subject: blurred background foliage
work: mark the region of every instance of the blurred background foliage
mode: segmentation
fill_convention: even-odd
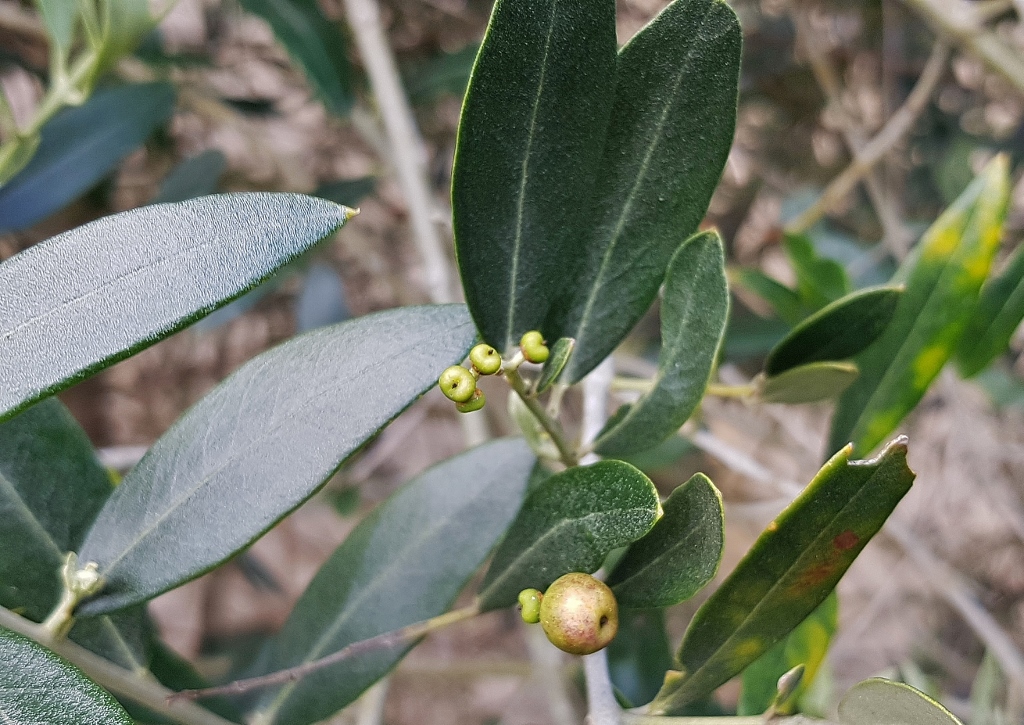
[[[414,170],[430,191],[427,231],[411,203],[388,116],[405,113],[371,84],[357,0],[183,0],[161,3],[115,0],[0,0],[0,179],[0,260],[71,227],[112,212],[226,190],[295,190],[363,207],[358,220],[266,284],[193,327],[61,395],[111,467],[125,469],[190,404],[247,358],[298,332],[375,310],[437,298],[435,260],[423,256],[423,234],[439,239],[452,277],[448,191],[460,102],[490,9],[488,0],[381,0],[379,12],[417,130]],[[1014,0],[731,0],[744,28],[744,54],[736,140],[707,219],[726,239],[734,296],[721,378],[743,383],[792,324],[850,290],[889,281],[925,229],[996,153],[1009,155],[1014,184],[999,266],[1016,254],[1024,226],[1024,2]],[[936,695],[973,725],[1022,722],[1024,622],[1024,341],[1018,333],[1006,355],[967,382],[949,367],[905,425],[919,483],[896,512],[915,540],[873,542],[839,587],[839,612],[771,656],[784,661],[802,647],[819,662],[817,678],[799,696],[804,710],[825,712],[849,683],[882,672]],[[449,408],[430,395],[382,435],[311,504],[295,514],[235,563],[154,602],[151,609],[169,646],[215,677],[243,659],[257,636],[278,627],[320,563],[365,512],[411,475],[460,449],[463,436]],[[579,692],[549,682],[574,679],[567,662],[541,653],[510,616],[498,613],[430,639],[399,667],[382,713],[388,723],[558,722],[579,703]],[[809,480],[826,446],[828,406],[755,406],[709,398],[700,414],[708,435],[674,439],[636,459],[666,494],[698,469],[710,472],[725,494],[729,519],[725,573],[782,504],[786,481]],[[613,672],[624,698],[645,697],[670,650],[698,600],[661,616],[636,615],[612,651]],[[650,374],[658,357],[658,317],[653,310],[615,357],[622,373]],[[995,659],[952,595],[968,597],[1001,627],[1012,650]],[[619,0],[619,40],[623,42],[667,4],[664,0]],[[755,688],[730,684],[708,711],[764,708]],[[497,404],[488,408],[493,434],[511,431]],[[383,703],[377,690],[355,710],[350,719]],[[997,662],[1020,662],[1020,672],[1005,672]]]

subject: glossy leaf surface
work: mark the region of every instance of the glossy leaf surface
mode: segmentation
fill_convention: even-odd
[[[77,669],[43,647],[11,631],[0,628],[0,722],[10,725],[132,725],[133,721],[112,696],[90,680]]]
[[[611,550],[630,544],[650,531],[661,509],[653,483],[637,469],[621,461],[603,461],[590,466],[570,468],[547,479],[532,491],[495,554],[481,587],[480,602],[484,611],[513,605],[522,589],[530,587],[543,590],[562,574],[573,572],[591,573],[597,570]]]
[[[757,395],[761,402],[795,404],[810,403],[839,397],[858,378],[859,370],[855,364],[848,362],[838,362],[826,361],[812,363],[789,369],[779,375],[766,378],[760,386]]]
[[[689,625],[677,655],[683,674],[669,679],[652,706],[652,714],[670,714],[705,696],[744,669],[792,631],[822,603],[871,537],[875,534],[910,487],[915,474],[907,467],[905,438],[892,442],[879,457],[870,461],[850,461],[850,446],[833,456],[799,497],[772,522],[729,576],[699,610]]]
[[[352,453],[435,383],[442,369],[463,359],[476,335],[463,305],[404,307],[312,331],[259,355],[234,373],[181,417],[130,472],[101,511],[81,548],[80,559],[97,562],[108,584],[100,594],[81,608],[83,613],[101,613],[141,602],[204,573],[239,551],[314,493]]]
[[[544,392],[557,381],[565,367],[575,347],[575,341],[570,338],[560,338],[551,346],[550,355],[544,366],[535,390],[538,395]]]
[[[899,287],[882,287],[858,291],[829,304],[797,325],[768,355],[764,368],[767,375],[774,376],[793,368],[813,362],[845,360],[861,352],[877,340],[892,319],[902,291]]]
[[[286,263],[343,225],[351,213],[347,208],[323,200],[292,194],[245,193],[213,196],[175,204],[149,206],[103,218],[44,241],[0,264],[0,421],[7,416],[175,332],[261,282]]]
[[[986,283],[982,289],[978,305],[966,328],[956,352],[956,361],[961,374],[966,378],[972,377],[982,371],[989,363],[1008,349],[1010,340],[1024,317],[1024,246],[1019,246],[1000,273]]]
[[[982,173],[940,217],[924,235],[892,321],[878,342],[856,359],[861,376],[843,395],[833,418],[830,446],[834,451],[850,440],[860,455],[870,451],[889,435],[920,399],[954,351],[975,309],[978,295],[998,247],[1009,196],[1008,160],[1001,156],[991,161]]]
[[[908,685],[879,678],[871,678],[856,685],[847,692],[839,703],[838,714],[841,725],[903,725],[909,723],[916,725],[962,725],[961,721],[940,704],[920,691]]]
[[[724,550],[724,513],[721,495],[708,478],[699,472],[674,491],[664,503],[664,514],[647,535],[630,545],[607,579],[607,584],[612,588],[620,607],[642,609],[668,607],[690,598],[714,578]]]
[[[546,335],[575,337],[578,346],[564,374],[567,382],[577,382],[611,352],[652,304],[672,256],[703,219],[730,150],[735,122],[741,38],[738,20],[727,4],[718,0],[676,0],[621,50],[615,76],[615,102],[598,177],[592,232],[584,249],[579,272],[571,285],[559,280],[568,297],[543,330]]]
[[[505,531],[523,500],[535,458],[523,439],[505,439],[488,443],[438,465],[416,478],[361,522],[320,570],[261,662],[263,671],[273,671],[321,658],[350,644],[444,613]],[[377,650],[331,666],[268,694],[258,709],[262,722],[278,725],[303,725],[326,718],[352,701],[370,685],[389,671],[410,647],[406,645]]]
[[[721,240],[716,232],[703,232],[688,240],[673,256],[666,277],[661,312],[662,347],[653,388],[632,405],[622,409],[612,416],[595,443],[595,450],[604,455],[622,455],[652,448],[677,432],[690,416],[702,398],[723,339],[728,315],[729,298],[724,268],[724,252]]]
[[[58,573],[67,552],[78,548],[89,526],[113,489],[110,479],[95,457],[90,441],[65,407],[54,398],[40,403],[0,426],[0,605],[16,611],[37,622],[42,620],[57,603],[61,589]]]
[[[331,113],[342,115],[349,111],[353,102],[350,80],[350,65],[347,57],[345,40],[339,31],[337,24],[324,17],[317,0],[240,0],[244,9],[265,19],[270,25],[275,35],[293,60],[302,67],[310,83]]]
[[[786,637],[744,670],[742,677],[742,690],[738,705],[738,715],[756,715],[766,712],[776,698],[779,678],[797,666],[803,664],[805,668],[801,682],[785,701],[776,705],[776,712],[783,714],[793,714],[802,695],[813,681],[823,663],[838,622],[838,599],[834,591],[822,604]]]
[[[49,216],[77,198],[102,179],[126,156],[146,140],[155,129],[165,123],[173,111],[175,96],[173,87],[169,83],[155,82],[102,89],[93,94],[84,105],[63,110],[42,128],[40,144],[28,164],[12,179],[0,188],[0,231],[17,231],[28,227]]]
[[[463,106],[454,164],[452,194],[454,231],[459,265],[467,302],[484,340],[506,354],[516,345],[524,331],[541,328],[574,263],[584,252],[585,233],[592,222],[591,193],[600,160],[612,104],[616,61],[615,8],[614,0],[498,0],[473,71]]]

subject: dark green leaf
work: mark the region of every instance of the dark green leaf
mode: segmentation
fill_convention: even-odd
[[[213,196],[175,204],[149,206],[107,217],[51,238],[0,264],[0,420],[175,332],[258,284],[282,266],[343,225],[352,212],[330,202],[293,194],[250,193]]]
[[[560,338],[552,345],[549,357],[544,366],[536,387],[536,394],[541,394],[557,381],[570,357],[575,346],[575,340],[568,338]]]
[[[458,260],[467,302],[484,340],[503,353],[511,351],[525,331],[541,328],[550,309],[567,282],[567,274],[583,251],[585,233],[592,222],[591,193],[601,156],[613,99],[616,55],[614,0],[497,0],[471,78],[462,110],[453,174],[453,218]],[[551,340],[574,335],[548,335]]]
[[[685,456],[698,450],[688,438],[677,435],[667,439],[657,446],[642,452],[625,456],[615,457],[635,466],[649,475],[654,471],[665,468],[674,464]]]
[[[77,198],[100,180],[169,118],[174,106],[175,94],[172,86],[164,81],[103,89],[94,94],[84,105],[65,109],[43,127],[41,141],[31,161],[10,181],[0,188],[0,231],[14,231],[26,228],[49,216]]]
[[[879,678],[871,678],[856,685],[847,692],[839,703],[838,712],[841,725],[962,725],[961,721],[940,704],[920,691],[908,685]]]
[[[615,100],[598,181],[592,234],[581,252],[580,273],[567,280],[563,271],[556,278],[568,300],[542,331],[552,337],[568,336],[577,339],[577,348],[564,373],[567,382],[577,382],[611,352],[650,306],[664,277],[670,258],[702,221],[731,147],[735,122],[742,32],[733,11],[722,0],[676,0],[622,49],[616,71]],[[583,108],[572,108],[573,114],[585,114]]]
[[[220,178],[226,168],[226,159],[220,151],[208,150],[181,162],[169,173],[162,183],[158,193],[151,203],[170,203],[184,201],[217,192]]]
[[[716,232],[702,232],[685,242],[672,258],[667,272],[661,312],[662,344],[657,375],[652,389],[624,412],[613,416],[595,442],[595,450],[604,455],[621,455],[652,448],[677,432],[691,415],[703,396],[724,335],[728,313],[729,298],[724,269],[724,252],[721,240]]]
[[[133,725],[133,721],[114,698],[86,677],[77,669],[43,647],[11,631],[0,628],[0,720],[7,725]]]
[[[449,94],[462,98],[465,93],[479,48],[478,44],[473,43],[460,50],[450,53],[443,53],[435,57],[410,64],[408,68],[403,70],[403,79],[406,90],[413,104],[426,103],[444,94]]]
[[[406,307],[315,330],[259,355],[228,378],[178,420],[122,482],[98,516],[81,549],[80,560],[97,562],[107,582],[105,589],[81,608],[82,613],[102,613],[141,602],[202,574],[242,549],[314,493],[352,453],[432,385],[443,368],[464,358],[476,335],[463,305]]]
[[[1006,212],[1010,188],[1006,156],[994,159],[953,205],[948,208],[925,234],[916,251],[903,294],[890,324],[877,342],[856,359],[861,377],[843,394],[833,418],[830,446],[834,451],[850,440],[859,454],[867,453],[888,436],[922,397],[953,352],[975,309],[977,298],[999,244],[1002,225]]]
[[[630,706],[641,705],[651,701],[660,689],[666,671],[673,666],[670,648],[665,628],[664,614],[661,609],[646,610],[630,610],[620,611],[620,621],[618,633],[607,649],[609,674],[615,687],[628,701]]]
[[[881,287],[858,291],[829,304],[797,325],[768,355],[764,368],[767,375],[774,376],[792,368],[814,362],[844,360],[853,356],[870,346],[883,332],[893,316],[903,289],[896,287]]]
[[[1011,338],[1024,317],[1024,244],[1018,248],[1000,273],[987,282],[982,289],[978,305],[965,330],[956,353],[956,361],[961,374],[966,378],[972,377],[986,368],[993,359],[1007,351]]]
[[[801,682],[785,701],[776,705],[776,713],[787,714],[794,712],[800,698],[813,681],[824,660],[837,625],[838,615],[838,598],[834,592],[792,632],[744,670],[742,678],[742,690],[738,705],[738,715],[758,715],[765,712],[773,703],[778,692],[778,679],[801,663],[805,668]]]
[[[347,114],[353,102],[350,80],[351,71],[344,40],[336,24],[326,19],[321,11],[317,0],[240,0],[244,9],[265,19],[270,25],[276,37],[285,48],[292,60],[301,66],[311,84],[331,113],[342,115]]]
[[[774,520],[716,592],[701,606],[688,628],[677,655],[684,674],[669,679],[651,707],[651,714],[670,714],[708,694],[751,664],[792,631],[822,603],[865,545],[878,530],[911,485],[915,474],[907,467],[905,438],[896,440],[872,461],[850,461],[851,447],[847,446],[830,460],[796,500]]]
[[[621,607],[642,609],[672,606],[688,599],[712,580],[718,569],[724,549],[724,511],[720,493],[705,475],[698,473],[672,492],[664,504],[664,515],[647,535],[632,544],[618,563],[607,580]]]
[[[610,551],[631,543],[649,532],[662,510],[653,483],[639,470],[621,461],[603,461],[586,467],[575,467],[549,477],[531,493],[496,553],[481,586],[480,603],[484,611],[513,605],[522,589],[530,587],[543,590],[558,577],[569,572],[593,572],[599,568]]]
[[[402,489],[357,526],[318,573],[261,661],[263,671],[272,671],[319,659],[353,643],[444,613],[507,528],[522,501],[535,459],[523,439],[505,439],[485,444],[430,469]],[[410,646],[398,646],[367,653],[321,670],[268,694],[257,710],[261,722],[276,725],[302,725],[324,719],[351,702],[399,661]]]
[[[143,606],[138,606],[114,613],[97,617],[77,619],[69,636],[72,640],[110,661],[132,672],[140,672],[148,669],[153,633],[153,627]]]
[[[856,380],[859,374],[857,366],[849,362],[816,362],[790,369],[776,376],[764,379],[758,391],[758,397],[762,402],[796,404],[809,403],[836,398]]]
[[[819,256],[810,238],[799,234],[786,234],[784,241],[786,251],[797,277],[797,290],[804,305],[815,311],[847,295],[851,290],[851,284],[842,266],[833,260]]]
[[[790,325],[796,325],[813,311],[803,304],[798,293],[757,269],[751,268],[730,268],[729,273],[729,279],[734,285],[742,287],[756,295],[769,304],[780,318]]]
[[[374,191],[376,184],[376,177],[368,176],[360,178],[340,180],[323,184],[314,191],[312,195],[351,207],[355,207],[361,199]]]
[[[0,426],[0,605],[19,612],[35,621],[41,621],[57,603],[61,589],[58,572],[67,552],[78,548],[89,526],[113,489],[109,476],[96,459],[88,438],[64,406],[54,398],[42,402]]]

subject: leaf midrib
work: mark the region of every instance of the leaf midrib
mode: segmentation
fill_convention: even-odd
[[[619,581],[612,585],[614,587],[627,586],[638,578],[643,576],[646,572],[652,568],[657,568],[657,565],[664,559],[681,548],[686,548],[686,544],[693,539],[697,533],[706,533],[700,530],[695,526],[691,526],[681,539],[676,540],[671,546],[652,558],[645,564],[636,570],[626,578]]]
[[[532,152],[538,115],[546,77],[549,55],[559,0],[554,0],[552,7],[541,66],[537,90],[534,98],[527,138],[526,149],[521,167],[521,175],[516,206],[516,219],[511,269],[509,279],[509,299],[506,322],[506,329],[504,345],[508,346],[512,341],[515,331],[514,325],[515,317],[520,254],[522,241],[526,191],[529,178],[529,163]]]
[[[16,503],[16,511],[22,513],[21,517],[55,555],[60,560],[66,552],[62,551],[50,534],[26,503],[16,488],[4,475],[0,474],[0,490],[7,493],[12,501]]]
[[[465,509],[491,493],[490,487],[481,487],[475,495],[452,512],[450,516],[426,529],[415,540],[408,540],[399,557],[393,558],[381,573],[375,577],[372,583],[360,590],[359,594],[348,602],[342,613],[317,640],[300,662],[296,666],[307,664],[319,658],[335,636],[354,615],[362,602],[377,590],[381,589],[385,581],[401,571],[401,567],[413,553],[419,553],[424,542],[428,541],[449,526]],[[284,686],[264,714],[268,722],[273,722],[273,718],[288,699],[291,693],[300,683],[290,682]]]
[[[732,634],[721,643],[715,650],[680,686],[681,691],[700,673],[707,670],[710,663],[715,662],[717,657],[747,628],[749,624],[759,613],[776,591],[793,571],[797,569],[809,551],[815,550],[826,535],[835,521],[839,519],[847,510],[856,503],[876,478],[887,462],[882,460],[878,466],[843,506],[819,531],[815,537],[804,549],[802,554],[776,580],[757,604],[743,620],[735,628]],[[852,465],[847,461],[846,466]]]
[[[655,129],[654,139],[649,146],[635,180],[617,221],[588,297],[574,336],[577,340],[578,347],[582,347],[581,343],[585,332],[589,326],[593,308],[599,291],[603,285],[602,281],[609,267],[613,255],[632,210],[641,184],[646,178],[655,150],[660,146],[668,117],[670,111],[676,103],[676,97],[683,79],[689,71],[694,57],[698,49],[698,43],[694,42],[673,84],[671,93],[666,95],[667,100]],[[698,31],[694,36],[699,35],[699,29],[703,26],[714,7],[714,2],[708,6],[698,25]]]

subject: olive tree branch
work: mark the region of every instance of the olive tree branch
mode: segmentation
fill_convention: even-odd
[[[819,720],[800,715],[788,717],[745,716],[699,717],[681,717],[645,715],[627,711],[623,716],[623,725],[831,725],[831,721]]]
[[[175,693],[162,685],[154,678],[126,670],[66,639],[54,640],[43,626],[30,621],[0,606],[0,625],[31,639],[51,650],[80,669],[91,679],[115,695],[137,703],[181,725],[234,725],[227,720],[194,703],[169,701]]]
[[[1019,51],[1008,46],[992,32],[985,29],[986,15],[971,3],[961,0],[902,0],[945,38],[974,54],[992,70],[998,73],[1020,92],[1024,94],[1024,58]]]
[[[518,367],[507,364],[503,368],[503,374],[506,380],[538,422],[550,436],[559,453],[562,462],[568,467],[579,465],[579,456],[573,445],[569,441],[560,423],[548,413],[536,397],[531,395],[528,386],[518,371]]]
[[[472,605],[363,640],[352,643],[325,657],[261,676],[239,680],[216,687],[187,690],[170,694],[169,701],[192,700],[223,695],[236,695],[276,685],[297,681],[312,673],[365,653],[410,644],[432,632],[480,614],[477,605]]]
[[[855,186],[883,157],[897,143],[909,133],[941,78],[944,72],[949,53],[949,46],[941,39],[933,47],[931,54],[921,75],[905,102],[893,115],[877,135],[872,138],[855,156],[854,161],[837,177],[832,181],[814,204],[787,225],[787,230],[796,233],[804,232],[851,192]]]

